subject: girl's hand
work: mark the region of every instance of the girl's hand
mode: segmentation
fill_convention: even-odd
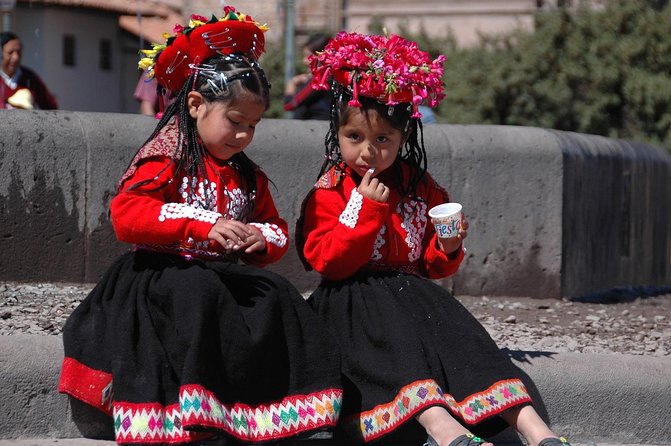
[[[247,239],[252,235],[254,231],[258,232],[254,228],[235,220],[231,220],[223,218],[219,218],[210,230],[208,234],[208,239],[212,240],[218,243],[227,250],[226,252],[238,251],[245,244]]]
[[[440,249],[444,252],[449,255],[453,255],[459,248],[462,244],[463,240],[468,236],[468,230],[469,224],[464,214],[462,214],[460,227],[459,232],[456,236],[449,238],[438,238],[438,242]]]
[[[358,187],[358,192],[366,198],[379,202],[387,202],[389,195],[389,188],[382,183],[377,178],[373,178],[374,169],[369,169],[364,175]]]
[[[247,226],[250,232],[243,244],[239,246],[239,250],[244,250],[245,253],[249,254],[255,252],[261,252],[266,250],[266,240],[261,231],[257,228],[248,224]]]

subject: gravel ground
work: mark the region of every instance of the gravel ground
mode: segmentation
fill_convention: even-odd
[[[649,297],[637,297],[629,293],[617,298],[609,298],[607,303],[581,302],[562,299],[547,299],[459,296],[459,300],[479,319],[500,347],[516,350],[535,350],[553,352],[614,353],[656,356],[671,356],[671,293]],[[88,293],[93,284],[28,283],[0,282],[0,335],[9,335],[16,332],[50,335],[58,335],[69,314]]]

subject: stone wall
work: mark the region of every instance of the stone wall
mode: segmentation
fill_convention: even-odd
[[[579,296],[620,287],[667,287],[671,281],[671,154],[648,145],[592,136],[527,127],[443,125],[426,126],[425,137],[431,174],[450,192],[453,201],[461,202],[471,224],[466,245],[469,252],[459,272],[443,284],[460,294],[546,297]],[[140,115],[51,111],[8,111],[0,115],[0,280],[96,282],[116,256],[132,247],[117,242],[109,220],[108,207],[118,179],[157,121]],[[275,184],[274,194],[278,210],[293,229],[303,198],[315,180],[323,155],[323,138],[328,126],[323,121],[266,120],[259,125],[253,143],[246,152],[263,168]],[[288,255],[271,268],[285,275],[302,290],[309,290],[318,282],[317,274],[304,272],[292,245]]]

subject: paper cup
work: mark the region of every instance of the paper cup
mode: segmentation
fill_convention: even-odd
[[[436,234],[440,238],[451,238],[457,236],[461,227],[462,209],[462,205],[458,203],[445,203],[434,207],[429,210],[429,214],[435,227]]]

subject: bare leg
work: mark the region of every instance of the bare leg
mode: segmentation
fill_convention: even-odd
[[[433,406],[423,411],[417,418],[420,424],[424,427],[428,434],[437,442],[439,446],[447,446],[452,441],[461,435],[470,433],[464,426],[463,426],[444,408],[440,406]],[[490,443],[486,442],[482,446],[494,446]]]
[[[532,406],[528,405],[518,409],[512,409],[505,412],[501,415],[506,422],[524,436],[530,446],[537,446],[540,441],[547,438],[559,438],[547,425]]]

